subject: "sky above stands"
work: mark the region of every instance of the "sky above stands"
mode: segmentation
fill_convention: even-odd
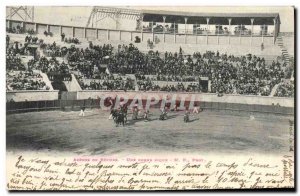
[[[162,6],[157,7],[153,6],[138,6],[134,7],[125,7],[127,8],[136,9],[159,10],[190,12],[199,12],[214,13],[218,12],[223,13],[269,13],[274,12],[280,14],[281,24],[281,32],[294,32],[294,12],[293,7],[202,7],[190,7],[188,6],[184,7],[174,6],[170,6],[166,7]],[[49,7],[43,6],[35,7],[35,21],[37,22],[55,24],[65,24],[79,26],[85,26],[91,13],[92,7],[89,6],[85,7],[71,7],[55,6]],[[118,7],[124,7],[123,5]]]

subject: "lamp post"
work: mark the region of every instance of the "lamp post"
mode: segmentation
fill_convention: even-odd
[[[264,38],[265,28],[265,24],[263,25],[262,34],[262,44],[264,42]]]
[[[143,21],[144,15],[141,15],[140,18],[141,34],[141,43],[143,40]]]
[[[241,39],[242,29],[243,27],[241,23],[239,33],[239,44],[241,44]]]
[[[231,27],[231,23],[232,19],[230,18],[228,18],[229,27],[228,32],[228,42],[230,45],[230,41]]]
[[[185,45],[187,41],[187,23],[188,17],[183,18],[185,19]]]
[[[163,16],[163,40],[165,44],[165,24],[166,16]]]
[[[220,27],[219,29],[220,25],[217,24],[216,26],[217,28],[217,43],[219,46],[219,36],[220,30],[219,32]]]
[[[273,44],[275,44],[276,40],[277,33],[276,30],[277,19],[275,18],[273,19],[274,25],[273,38]]]
[[[154,42],[154,22],[152,20],[152,42]]]
[[[254,27],[253,26],[254,22],[254,18],[251,18],[251,44],[250,44],[252,47],[253,33]]]
[[[174,43],[176,43],[176,23],[174,21]]]
[[[197,43],[197,36],[198,38],[197,32],[198,26],[196,22],[195,26],[196,30],[195,32],[196,36],[196,45]]]
[[[206,42],[208,45],[208,36],[209,26],[209,22],[210,18],[206,18],[207,23],[206,36]]]

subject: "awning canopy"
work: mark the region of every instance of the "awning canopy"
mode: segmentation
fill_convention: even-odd
[[[187,18],[187,24],[207,24],[207,18],[209,18],[209,24],[221,24],[228,25],[228,19],[231,18],[231,24],[234,25],[242,24],[247,25],[251,25],[251,19],[254,19],[254,25],[273,25],[274,23],[273,19],[276,19],[280,25],[280,20],[279,13],[204,13],[182,12],[167,11],[159,10],[142,10],[141,12],[144,16],[142,21],[149,22],[163,22],[164,15],[166,18],[165,23],[178,23],[185,24],[185,18]]]

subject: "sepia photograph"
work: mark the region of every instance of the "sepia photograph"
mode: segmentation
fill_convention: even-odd
[[[295,10],[294,6],[242,7],[159,6],[21,6],[6,6],[6,63],[6,188],[10,191],[50,191],[77,190],[112,191],[235,190],[252,190],[295,191],[295,62]]]

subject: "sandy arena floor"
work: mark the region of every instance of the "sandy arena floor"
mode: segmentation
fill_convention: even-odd
[[[284,116],[269,114],[234,113],[226,111],[204,111],[196,115],[191,115],[191,122],[187,123],[183,123],[183,112],[173,112],[169,113],[169,119],[164,121],[158,120],[159,114],[159,110],[152,110],[149,123],[142,120],[129,120],[125,126],[116,127],[112,120],[108,120],[109,113],[96,109],[94,110],[86,110],[86,117],[80,117],[78,112],[66,112],[58,111],[36,112],[7,115],[7,126],[6,135],[8,152],[37,151],[46,151],[50,153],[62,152],[73,153],[80,155],[108,155],[129,154],[127,155],[154,153],[178,153],[182,154],[199,153],[238,153],[249,154],[253,153],[272,154],[280,154],[288,151],[289,125],[289,119],[293,120],[293,116]],[[254,115],[254,119],[250,119],[250,115]],[[128,118],[131,119],[131,113]]]

